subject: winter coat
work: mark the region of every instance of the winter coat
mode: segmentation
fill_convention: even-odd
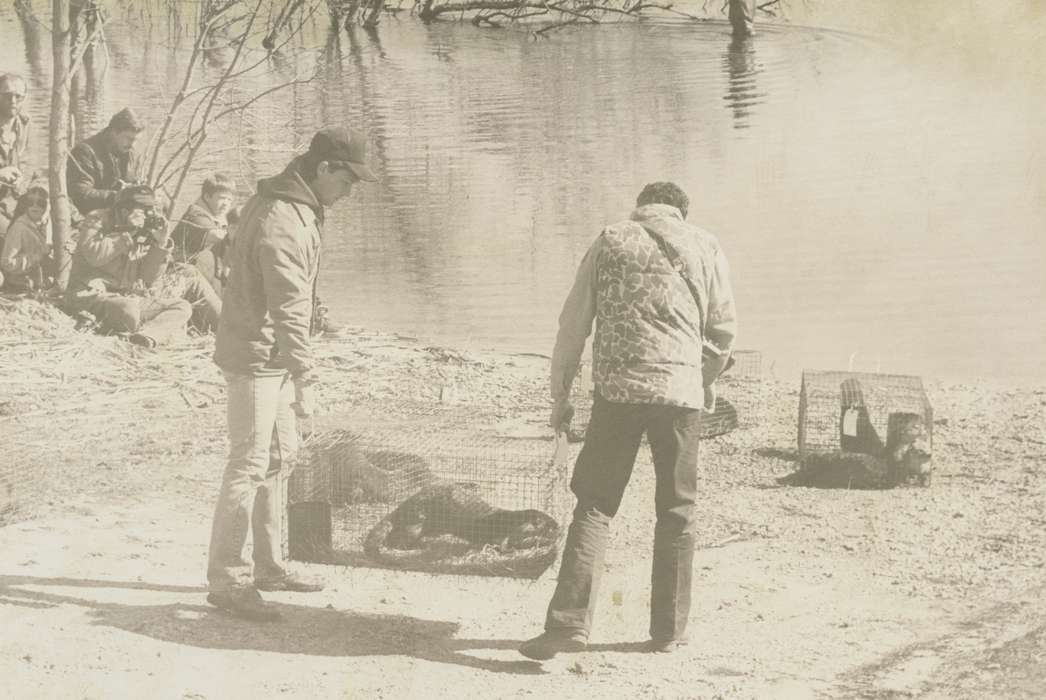
[[[191,262],[200,252],[218,246],[218,256],[220,257],[226,239],[228,227],[225,218],[215,216],[202,199],[190,205],[173,231],[171,236],[174,243],[173,253],[175,262]]]
[[[112,209],[94,211],[83,219],[79,228],[77,247],[73,259],[67,290],[67,298],[76,298],[78,294],[93,292],[128,293],[136,289],[146,289],[152,286],[164,271],[170,258],[170,240],[165,247],[154,243],[142,251],[134,243],[129,244],[124,229],[117,230]]]
[[[25,275],[44,261],[49,253],[47,219],[38,224],[34,222],[26,215],[22,215],[13,221],[7,231],[0,255],[0,268],[3,272],[18,275]]]
[[[66,178],[69,198],[82,215],[95,210],[110,208],[116,203],[117,181],[134,182],[141,177],[141,158],[136,152],[120,153],[114,150],[108,127],[75,146],[68,157]]]
[[[551,386],[553,399],[566,398],[594,319],[596,327],[593,343],[593,378],[597,392],[606,400],[621,403],[661,404],[700,409],[705,401],[703,387],[713,383],[722,364],[702,359],[703,350],[708,344],[725,358],[736,336],[736,319],[727,263],[714,235],[684,222],[678,209],[662,203],[638,207],[628,220],[607,227],[595,241],[579,267],[577,277],[560,316],[559,329],[552,361]],[[697,292],[696,296],[651,234],[655,234],[672,250]]]
[[[320,263],[323,208],[298,171],[299,162],[296,158],[281,175],[259,181],[258,191],[243,207],[229,264],[231,269],[224,291],[222,313],[216,338],[215,361],[223,370],[244,375],[302,374],[313,367],[313,358],[310,343],[310,328],[315,283]]]

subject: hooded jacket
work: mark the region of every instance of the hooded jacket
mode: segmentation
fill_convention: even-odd
[[[222,312],[216,337],[214,360],[222,370],[241,375],[271,375],[289,372],[296,377],[313,367],[309,330],[312,313],[314,287],[320,263],[323,208],[299,172],[298,158],[280,175],[259,181],[257,193],[249,199],[243,208],[231,257],[229,278],[224,291]]]
[[[67,160],[67,188],[70,199],[82,215],[98,209],[111,208],[116,202],[117,191],[116,186],[118,180],[129,182],[136,181],[140,176],[141,163],[140,156],[134,152],[120,153],[114,150],[108,127],[74,146]]]

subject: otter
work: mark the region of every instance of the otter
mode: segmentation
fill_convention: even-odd
[[[932,472],[930,453],[916,446],[916,442],[925,437],[926,430],[922,416],[914,413],[898,412],[888,416],[888,437],[886,445],[876,454],[838,450],[811,453],[805,456],[797,471],[777,480],[779,484],[823,488],[886,489],[916,481],[923,486],[929,485]]]

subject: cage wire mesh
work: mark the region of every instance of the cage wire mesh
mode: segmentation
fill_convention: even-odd
[[[705,416],[702,422],[702,438],[709,438],[739,428],[753,427],[762,423],[765,405],[765,389],[763,379],[762,353],[755,350],[736,350],[732,352],[734,362],[730,369],[722,374],[716,383],[717,399],[715,411]],[[582,441],[590,419],[595,392],[590,363],[582,363],[572,385],[570,398],[575,410],[569,433],[572,441]]]
[[[800,460],[812,452],[848,451],[865,453],[878,456],[889,441],[899,416],[914,414],[920,418],[932,454],[933,410],[920,377],[916,376],[855,372],[805,370],[802,374],[798,419],[798,447]]]
[[[445,573],[536,578],[554,561],[573,501],[567,486],[567,462],[553,462],[554,444],[550,437],[512,437],[499,434],[494,426],[475,423],[472,408],[397,401],[378,412],[357,409],[326,417],[305,442],[298,463],[287,484],[285,543],[289,558],[314,562],[396,568]]]

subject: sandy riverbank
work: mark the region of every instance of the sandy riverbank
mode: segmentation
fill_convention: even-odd
[[[4,372],[0,401],[1,475],[9,480],[18,504],[0,529],[0,548],[7,554],[0,576],[0,672],[19,698],[92,697],[226,698],[231,697],[765,697],[1036,697],[1044,683],[1046,538],[1046,387],[927,383],[935,411],[935,480],[929,489],[859,492],[777,487],[774,478],[792,470],[798,385],[763,381],[758,422],[701,445],[702,524],[690,647],[674,656],[645,655],[652,485],[645,453],[617,520],[591,650],[539,666],[514,652],[520,640],[537,632],[552,585],[551,575],[534,582],[310,566],[330,587],[319,596],[277,595],[287,622],[265,627],[231,620],[206,606],[202,584],[209,520],[224,455],[224,383],[208,358],[212,341],[204,337],[163,352],[147,352],[107,338],[82,335],[44,306],[0,306],[0,335]],[[320,341],[323,403],[330,409],[405,398],[473,404],[492,420],[513,419],[539,427],[545,416],[547,359],[434,347],[415,340],[352,328],[343,337]]]

